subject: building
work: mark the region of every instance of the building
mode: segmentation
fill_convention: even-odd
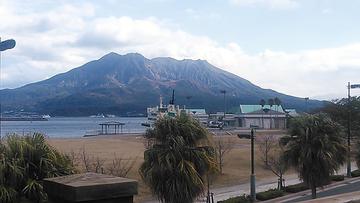
[[[209,121],[221,121],[226,126],[234,127],[238,126],[236,115],[231,113],[226,113],[224,118],[224,112],[218,112],[209,115]]]
[[[208,120],[209,116],[208,113],[207,115],[205,109],[185,109],[187,114],[191,116],[197,120],[201,123],[205,125],[207,125]]]
[[[281,105],[272,105],[274,106],[266,105],[263,106],[259,105],[240,105],[240,113],[236,115],[237,121],[237,125],[240,127],[246,128],[250,128],[251,125],[259,126],[259,128],[268,129],[285,129],[286,127],[287,117],[287,113],[286,113]]]

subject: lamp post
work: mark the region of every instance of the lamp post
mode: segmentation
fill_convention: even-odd
[[[250,125],[251,131],[251,167],[250,184],[250,197],[252,202],[254,202],[256,199],[256,190],[255,173],[255,169],[254,162],[255,158],[254,149],[254,137],[255,137],[254,133],[256,128],[258,128],[258,126],[252,125]]]
[[[0,38],[0,89],[1,87],[1,52],[7,50],[7,49],[11,49],[15,47],[16,43],[15,40],[11,39],[3,41],[1,41],[1,36]],[[2,115],[1,111],[2,113],[1,106],[1,102],[0,105],[0,140],[1,138],[1,119]]]
[[[351,177],[351,95],[350,91],[351,89],[360,88],[360,84],[355,84],[351,85],[349,81],[348,83],[348,118],[347,141],[347,176],[350,177]]]
[[[226,115],[226,99],[225,101],[226,90],[222,90],[220,91],[223,95],[224,93],[224,117],[223,115],[224,119]]]

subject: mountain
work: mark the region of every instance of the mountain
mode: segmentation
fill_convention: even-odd
[[[278,97],[286,108],[295,108],[302,111],[306,108],[313,109],[323,106],[323,101],[309,100],[306,104],[304,99],[283,94],[270,89],[263,89],[240,77],[220,69],[203,60],[178,60],[164,57],[148,59],[141,55],[136,53],[121,55],[114,53],[109,53],[101,58],[87,63],[70,71],[56,75],[46,80],[30,84],[14,89],[5,89],[0,91],[2,111],[15,110],[35,111],[40,113],[61,116],[84,116],[101,113],[124,115],[136,115],[145,113],[147,107],[157,105],[159,101],[159,96],[163,95],[164,101],[170,100],[172,90],[175,89],[175,104],[185,105],[191,108],[205,108],[209,112],[224,111],[224,95],[219,91],[226,90],[226,107],[228,111],[235,111],[240,104],[258,104],[260,99],[266,99]]]

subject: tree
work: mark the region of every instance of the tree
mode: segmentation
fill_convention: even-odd
[[[265,112],[264,111],[264,107],[266,103],[267,102],[263,99],[261,99],[259,103],[260,104],[262,108],[262,112]],[[262,128],[264,128],[264,122],[263,113],[262,114]]]
[[[283,146],[279,145],[278,140],[272,135],[266,135],[258,138],[257,141],[258,147],[259,145],[260,157],[264,163],[265,169],[269,170],[278,177],[278,190],[282,190],[284,186],[284,180],[283,176],[287,168],[282,155],[283,155]]]
[[[165,117],[156,121],[154,129],[148,130],[145,135],[145,139],[153,139],[153,144],[144,153],[144,161],[139,170],[141,176],[144,181],[151,189],[153,193],[158,197],[160,201],[167,203],[189,203],[202,193],[205,187],[205,176],[208,172],[216,167],[215,149],[210,145],[209,138],[209,133],[203,128],[199,122],[184,114],[182,114],[174,118]]]
[[[47,198],[42,186],[42,180],[45,178],[71,174],[75,171],[73,165],[68,157],[62,154],[46,143],[44,135],[37,133],[24,136],[12,135],[5,138],[5,145],[2,141],[0,144],[1,153],[0,160],[0,202],[15,202],[22,196],[26,197],[29,200],[36,202],[40,202]]]
[[[320,110],[320,111],[328,114],[332,119],[337,121],[339,123],[344,127],[347,128],[348,124],[348,120],[349,104],[348,98],[341,98],[343,99],[334,100],[321,109]],[[356,137],[360,137],[360,96],[358,97],[352,97],[350,100],[351,132],[352,136]]]
[[[269,109],[270,115],[270,129],[272,129],[272,113],[271,115],[272,110],[272,106],[275,104],[274,99],[270,98],[272,99],[268,99],[268,103],[270,107],[270,111]]]
[[[268,164],[268,159],[270,154],[276,146],[276,141],[274,136],[272,135],[265,135],[257,138],[257,142],[261,156],[260,156],[262,160],[267,167]]]
[[[219,169],[221,174],[223,173],[224,159],[225,155],[230,152],[233,148],[234,147],[234,143],[229,139],[226,140],[226,141],[222,138],[217,138],[219,139],[215,142],[215,146],[217,153],[217,157]]]
[[[277,97],[274,98],[274,103],[276,106],[276,112],[277,110],[276,114],[277,112],[276,116],[275,121],[275,127],[278,128],[279,128],[278,115],[277,114],[278,114],[278,110],[281,104],[282,104],[281,100]]]
[[[259,103],[262,107],[263,108],[265,106],[266,102],[264,99],[261,99]]]
[[[344,162],[346,158],[346,146],[344,145],[344,141],[341,137],[342,131],[341,126],[337,123],[333,121],[325,114],[316,114],[314,115],[307,115],[295,118],[292,121],[289,130],[290,137],[284,138],[281,140],[281,144],[285,144],[284,159],[289,166],[293,166],[299,174],[299,178],[305,182],[311,189],[312,193],[312,198],[316,198],[316,187],[322,186],[330,181],[330,177]]]

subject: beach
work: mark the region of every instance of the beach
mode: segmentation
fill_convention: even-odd
[[[127,175],[128,178],[139,180],[139,191],[137,196],[135,196],[135,201],[140,202],[153,199],[149,188],[143,183],[139,174],[138,170],[143,160],[143,155],[145,148],[145,140],[141,134],[123,134],[120,136],[116,135],[88,137],[84,138],[48,138],[48,143],[60,151],[67,154],[78,154],[85,151],[92,158],[104,161],[104,166],[111,163],[115,157],[120,157],[125,160],[134,160],[134,165]],[[212,142],[215,143],[221,140],[227,143],[229,142],[232,144],[232,148],[224,157],[224,161],[223,174],[219,175],[212,183],[211,188],[235,185],[248,182],[250,171],[250,139],[239,139],[237,136],[238,131],[215,131],[212,135]],[[259,157],[259,152],[256,147],[255,157],[256,155],[256,160],[255,165],[257,177],[259,180],[270,177],[275,177],[271,171],[264,169],[262,162]],[[280,131],[260,131],[256,133],[258,139],[261,136],[273,134],[277,136],[281,136],[286,132]],[[243,132],[248,132],[248,130],[244,130]]]

